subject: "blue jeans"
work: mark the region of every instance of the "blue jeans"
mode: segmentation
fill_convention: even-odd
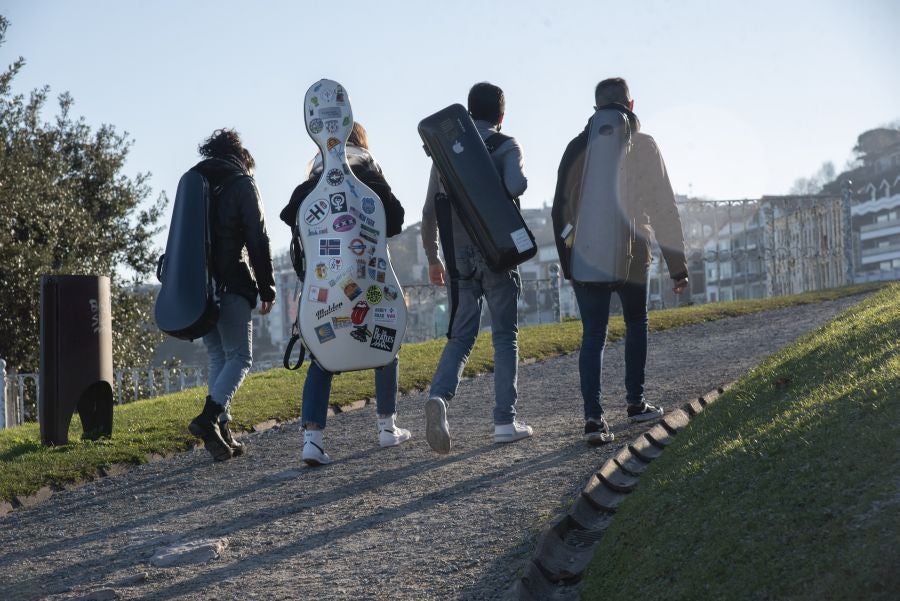
[[[326,427],[327,411],[334,374],[321,368],[317,362],[313,360],[310,364],[303,389],[302,404],[302,425],[313,423],[324,429]],[[399,358],[395,357],[391,363],[374,370],[375,374],[376,411],[382,415],[390,415],[396,412],[399,370]]]
[[[583,336],[579,359],[580,386],[584,404],[585,419],[602,417],[601,396],[601,379],[603,356],[608,327],[610,300],[613,292],[618,293],[622,306],[625,325],[625,371],[626,403],[638,405],[644,401],[645,370],[648,341],[648,326],[647,303],[648,287],[645,277],[643,282],[628,282],[615,288],[605,285],[572,283],[583,324]]]
[[[491,319],[491,330],[494,352],[494,383],[495,391],[494,424],[501,425],[513,423],[516,414],[518,353],[517,338],[518,333],[517,304],[520,288],[518,271],[494,272],[487,267],[479,251],[472,246],[458,249],[455,259],[459,277],[450,279],[449,294],[451,310],[447,344],[444,348],[430,387],[430,395],[442,397],[448,403],[456,394],[461,376],[478,334],[483,301],[487,301]]]
[[[208,391],[214,402],[224,406],[224,419],[230,419],[228,412],[232,398],[252,365],[252,332],[251,305],[247,299],[237,294],[223,293],[220,303],[220,315],[215,328],[203,338],[209,358]]]

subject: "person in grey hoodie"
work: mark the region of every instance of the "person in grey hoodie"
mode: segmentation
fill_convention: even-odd
[[[487,265],[477,245],[471,240],[451,203],[434,166],[431,171],[423,214],[421,232],[424,250],[429,264],[429,278],[432,284],[447,285],[450,304],[450,321],[447,334],[448,339],[431,383],[429,398],[426,403],[426,438],[432,449],[440,453],[449,453],[451,445],[447,412],[450,401],[456,394],[462,373],[479,331],[482,306],[486,299],[490,311],[494,352],[495,404],[493,415],[496,442],[511,442],[532,436],[532,427],[516,421],[518,348],[517,302],[521,286],[517,269],[494,273]],[[516,200],[526,190],[527,180],[523,172],[523,153],[515,139],[500,133],[505,110],[505,99],[502,89],[488,82],[474,84],[468,95],[468,109],[510,197]],[[438,255],[438,232],[446,265]]]
[[[634,225],[631,242],[632,258],[626,280],[620,285],[594,284],[573,281],[573,287],[583,324],[583,335],[579,358],[580,387],[584,403],[584,439],[591,444],[607,443],[615,439],[603,414],[601,403],[601,374],[612,292],[617,293],[621,301],[625,326],[625,361],[626,413],[631,422],[647,421],[663,416],[664,408],[648,403],[644,396],[645,371],[648,342],[648,271],[651,260],[651,235],[655,237],[665,259],[677,295],[688,287],[688,274],[682,228],[666,166],[655,140],[641,131],[627,83],[621,78],[609,78],[600,82],[595,89],[595,110],[608,109],[619,111],[628,119],[632,131],[631,146],[624,162],[624,189],[623,208]],[[564,277],[572,281],[571,250],[567,226],[577,221],[577,202],[581,194],[590,121],[587,127],[569,143],[561,159],[552,211],[555,238]]]

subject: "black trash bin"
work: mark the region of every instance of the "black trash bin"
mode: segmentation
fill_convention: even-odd
[[[65,276],[41,276],[40,379],[38,404],[41,439],[44,445],[67,445],[69,427],[74,411],[78,410],[82,423],[84,439],[94,439],[111,435],[113,415],[113,379],[110,278],[106,276]]]

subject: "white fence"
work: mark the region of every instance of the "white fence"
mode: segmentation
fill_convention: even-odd
[[[206,368],[194,366],[169,367],[115,370],[113,384],[115,403],[120,404],[179,391],[187,388],[205,386],[206,382]],[[0,429],[38,420],[39,373],[6,373],[6,361],[0,359]]]

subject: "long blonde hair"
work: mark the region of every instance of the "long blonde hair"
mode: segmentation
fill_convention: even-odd
[[[358,121],[354,121],[351,133],[348,138],[347,143],[353,145],[369,150],[367,133],[365,129]]]

